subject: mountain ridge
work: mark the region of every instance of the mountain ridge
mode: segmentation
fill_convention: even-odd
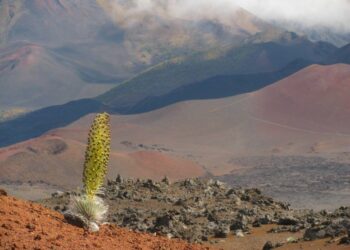
[[[243,10],[237,11],[238,18],[233,18],[232,26],[217,19],[202,17],[198,19],[182,19],[156,13],[144,11],[134,13],[130,19],[126,18],[124,23],[116,20],[112,6],[106,5],[109,1],[81,0],[77,1],[67,0],[30,1],[26,0],[19,0],[14,3],[9,0],[3,0],[0,4],[1,8],[0,25],[0,55],[11,49],[15,55],[20,53],[22,49],[18,44],[24,44],[33,45],[41,48],[42,56],[37,58],[39,67],[36,72],[28,72],[28,68],[18,68],[15,76],[7,71],[0,71],[1,88],[8,92],[3,96],[1,105],[16,108],[26,105],[31,109],[36,109],[59,104],[78,99],[92,97],[103,93],[111,87],[131,78],[146,69],[161,62],[172,58],[227,45],[240,43],[244,39],[257,32],[274,29],[275,27],[259,19],[253,15]],[[122,6],[123,12],[118,14],[128,13],[130,7]],[[60,75],[64,75],[66,79],[62,82]],[[156,34],[157,41],[153,40]],[[42,97],[38,97],[42,91]]]
[[[312,43],[306,39],[301,37],[292,35],[288,43],[280,43],[281,38],[279,33],[272,36],[274,40],[268,42],[243,44],[242,46],[235,46],[226,48],[197,54],[188,58],[177,58],[158,65],[143,73],[121,84],[115,88],[101,95],[97,99],[110,106],[115,107],[117,111],[124,112],[137,103],[148,96],[157,96],[166,94],[178,87],[191,83],[200,81],[217,75],[250,74],[276,71],[284,67],[289,63],[297,59],[311,60],[314,63],[322,63],[329,56],[336,51],[335,47],[326,43]]]

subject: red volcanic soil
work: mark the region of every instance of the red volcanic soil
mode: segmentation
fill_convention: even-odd
[[[205,246],[190,244],[180,240],[168,239],[164,237],[141,233],[133,232],[127,229],[119,228],[113,225],[103,225],[98,233],[89,233],[82,229],[66,223],[62,214],[48,209],[38,204],[9,197],[0,189],[0,249],[8,250],[17,249],[92,249],[149,250],[153,249],[158,250],[205,250],[216,249],[211,246]],[[292,236],[296,238],[301,237],[303,233],[293,233],[287,232],[276,234],[267,233],[274,226],[270,225],[259,228],[253,228],[252,233],[242,238],[230,237],[223,241],[219,241],[215,246],[226,250],[238,249],[243,250],[260,250],[266,241],[279,242],[284,242],[288,237]],[[331,244],[327,243],[328,239],[308,242],[302,242],[295,244],[286,244],[280,249],[289,250],[301,249],[305,250],[348,249],[347,245],[338,245],[336,242]]]
[[[119,174],[126,177],[159,179],[166,175],[173,180],[204,175],[206,170],[191,161],[198,162],[215,175],[221,175],[244,168],[231,160],[236,157],[263,155],[302,155],[321,156],[331,153],[347,152],[350,141],[350,65],[339,64],[328,66],[311,66],[271,86],[250,94],[220,99],[183,102],[150,112],[136,115],[111,115],[112,139],[112,151],[109,172],[109,179]],[[94,115],[88,115],[66,127],[51,131],[45,136],[5,148],[0,149],[0,180],[21,181],[43,181],[72,188],[80,184],[85,146],[88,130]],[[148,150],[138,146],[141,144],[147,146],[158,145],[170,151]]]
[[[15,199],[15,198],[0,195],[0,249],[8,250],[17,249],[113,249],[134,250],[165,249],[202,250],[211,248],[198,245],[192,245],[179,240],[170,240],[164,237],[159,237],[147,234],[132,232],[127,229],[122,229],[115,226],[109,225],[102,226],[100,232],[96,233],[90,233],[86,232],[81,228],[76,227],[66,223],[62,215],[36,204]]]
[[[214,174],[224,174],[241,167],[230,162],[232,158],[243,156],[281,154],[320,154],[347,151],[350,137],[350,113],[350,65],[338,64],[329,66],[313,65],[277,83],[251,94],[220,99],[182,102],[165,108],[142,114],[125,116],[113,115],[111,119],[112,135],[112,147],[110,177],[120,174],[127,177],[160,179],[165,175],[172,179],[179,179],[204,175],[205,170],[191,161],[198,162]],[[80,183],[85,143],[89,126],[94,115],[89,115],[66,127],[49,132],[48,135],[0,150],[0,170],[3,178],[11,180],[45,180],[51,183],[76,185]],[[47,147],[52,148],[51,139],[56,139],[55,134],[58,138],[57,145],[66,143],[67,148],[64,152],[52,155]],[[134,146],[140,145],[158,145],[171,150],[162,152],[147,150]],[[124,141],[132,143],[132,147],[124,146]]]
[[[316,132],[341,133],[350,134],[350,100],[349,96],[350,90],[350,65],[340,64],[335,65],[327,66],[314,65],[307,68],[262,90],[251,94],[250,99],[255,115],[272,123],[277,123],[286,126],[309,130]]]
[[[4,181],[37,182],[42,182],[68,188],[74,188],[81,185],[81,175],[83,170],[84,154],[86,146],[83,142],[65,138],[58,136],[46,135],[28,141],[4,148],[0,149],[0,169],[1,175],[0,180]],[[204,170],[198,165],[188,160],[169,155],[163,152],[151,151],[147,151],[125,152],[112,149],[108,173],[108,178],[113,179],[119,174],[126,177],[141,178],[150,178],[158,180],[166,176],[171,180],[175,180],[201,176],[205,174]],[[87,130],[84,136],[87,137]]]

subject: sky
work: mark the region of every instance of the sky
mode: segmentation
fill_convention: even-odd
[[[133,4],[127,13],[124,8],[117,13],[119,17],[123,16],[128,20],[132,14],[142,11],[150,11],[150,12],[174,17],[187,18],[200,18],[204,17],[215,18],[225,18],[233,13],[237,5],[241,6],[261,18],[265,20],[277,22],[291,22],[295,24],[305,26],[306,28],[321,27],[329,28],[335,31],[347,33],[350,32],[350,0],[132,0]],[[120,3],[128,2],[124,0],[110,0],[115,2],[116,8],[120,7]]]

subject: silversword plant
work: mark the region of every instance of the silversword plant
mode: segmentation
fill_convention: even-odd
[[[102,187],[106,176],[109,159],[110,149],[110,131],[109,116],[107,113],[97,114],[92,124],[89,134],[85,157],[83,176],[84,193],[79,196],[72,196],[71,199],[69,213],[79,218],[90,231],[98,231],[99,229],[98,225],[102,223],[108,211],[108,207],[101,198],[96,196],[102,192]]]

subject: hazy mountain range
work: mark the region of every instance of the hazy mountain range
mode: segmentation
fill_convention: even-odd
[[[236,159],[245,157],[291,156],[313,158],[318,156],[344,163],[350,162],[350,158],[343,154],[348,152],[350,120],[348,94],[350,90],[350,45],[338,46],[350,42],[349,36],[322,28],[312,29],[293,24],[270,23],[237,6],[223,10],[222,17],[191,9],[190,15],[174,7],[174,1],[150,1],[151,6],[140,6],[139,1],[99,0],[20,0],[16,1],[2,0],[0,4],[0,114],[7,114],[0,118],[0,182],[41,182],[66,188],[79,184],[87,131],[94,113],[106,111],[112,115],[112,155],[110,179],[118,173],[132,177],[147,177],[156,179],[166,175],[173,179],[209,175],[231,178],[231,174],[241,171],[245,165]],[[255,162],[248,167],[253,170],[259,164]]]
[[[0,88],[7,91],[1,93],[0,104],[7,107],[16,106],[23,106],[37,108],[57,104],[62,104],[70,100],[86,97],[92,97],[101,93],[147,68],[160,62],[178,56],[182,56],[215,47],[238,43],[252,34],[275,28],[241,9],[235,14],[235,18],[240,24],[230,27],[218,21],[208,19],[188,20],[169,18],[146,12],[137,13],[137,20],[129,25],[116,22],[107,1],[84,0],[76,1],[61,0],[37,1],[22,0],[13,2],[5,0],[0,3],[1,7],[0,24]]]
[[[349,122],[349,103],[348,99],[350,72],[350,66],[345,64],[338,64],[329,66],[312,65],[286,78],[257,91],[241,95],[218,99],[190,101],[177,103],[151,112],[133,115],[113,115],[111,121],[113,142],[109,178],[114,178],[118,172],[125,176],[156,179],[166,175],[173,179],[183,178],[187,176],[202,176],[206,175],[225,176],[226,180],[234,180],[236,175],[243,175],[246,180],[250,181],[248,173],[254,174],[254,168],[259,169],[259,162],[269,160],[269,166],[275,166],[274,159],[289,173],[288,182],[300,182],[300,176],[306,174],[308,163],[319,167],[318,178],[321,186],[328,177],[323,180],[323,172],[328,173],[327,166],[320,157],[326,157],[336,164],[348,164],[350,160],[347,151],[350,139]],[[0,152],[2,180],[12,183],[16,181],[23,182],[31,181],[64,187],[73,187],[79,184],[86,138],[90,123],[94,115],[90,114],[82,117],[70,125],[48,131],[45,135],[10,146],[2,148]],[[293,187],[285,187],[272,174],[254,183],[270,190],[282,188],[294,198]],[[329,186],[330,190],[335,190],[341,194],[347,186],[342,184],[341,172],[332,172],[332,180],[335,186]],[[35,127],[40,125],[32,116],[31,124]],[[287,167],[294,164],[299,168],[290,170]],[[256,155],[262,158],[257,163],[254,159]],[[273,186],[262,186],[268,182]],[[317,202],[326,202],[320,198]],[[59,109],[52,111],[57,113]]]
[[[164,1],[152,11],[145,9],[136,9],[132,1],[98,0],[76,1],[63,0],[35,1],[23,0],[15,1],[3,0],[0,4],[0,80],[1,94],[0,103],[3,108],[20,107],[32,109],[64,103],[71,100],[95,96],[130,78],[134,80],[140,79],[139,74],[153,66],[152,73],[161,67],[179,67],[191,64],[190,70],[192,74],[182,81],[192,82],[204,79],[215,74],[243,73],[256,71],[277,70],[280,65],[273,62],[264,64],[261,54],[260,59],[265,68],[244,68],[243,61],[241,66],[233,65],[235,60],[245,52],[254,53],[255,48],[248,45],[252,42],[251,36],[260,33],[259,41],[269,42],[284,33],[283,29],[260,19],[238,6],[225,18],[220,18],[206,14],[195,16],[174,16],[169,14],[169,6],[173,1]],[[193,67],[204,67],[212,72],[194,73]],[[227,68],[215,73],[216,68],[221,68],[220,60]],[[306,38],[298,38],[300,43],[306,42]],[[247,43],[249,48],[242,47],[242,43]],[[237,46],[241,48],[235,52]],[[250,66],[248,60],[245,64]]]

